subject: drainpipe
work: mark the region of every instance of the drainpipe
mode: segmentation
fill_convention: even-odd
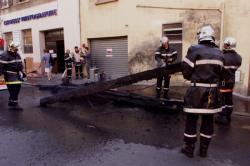
[[[221,6],[221,26],[220,41],[220,49],[223,49],[223,44],[224,30],[224,21],[225,7],[225,3],[223,2]]]
[[[81,30],[81,0],[78,0],[79,11],[78,15],[79,21],[78,19],[79,23],[79,29],[80,27],[79,31],[80,35],[79,33],[80,37],[80,46],[82,41],[82,37],[81,33],[82,35]]]

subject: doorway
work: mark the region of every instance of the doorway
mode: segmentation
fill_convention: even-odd
[[[57,66],[58,72],[59,73],[63,73],[65,69],[64,56],[64,41],[62,40],[60,41],[56,41],[56,46],[57,58],[57,62],[58,68]]]
[[[46,31],[44,32],[45,36],[45,48],[49,50],[52,55],[53,59],[54,59],[54,63],[52,72],[55,73],[63,73],[65,69],[64,60],[64,33],[63,29],[55,29],[53,30]]]

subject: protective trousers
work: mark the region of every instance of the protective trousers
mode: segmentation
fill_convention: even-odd
[[[212,114],[203,114],[205,115],[200,115],[201,117],[200,137],[200,144],[205,146],[208,147],[213,135],[214,131],[214,126],[213,121],[214,115]],[[188,113],[187,113],[185,130],[184,135],[184,141],[187,145],[191,145],[196,143],[195,142],[197,141],[197,123],[199,116],[198,114]]]
[[[231,118],[230,117],[233,111],[233,94],[232,94],[233,92],[231,91],[229,92],[221,92],[222,108],[222,112],[219,113],[219,115],[224,116],[227,118]]]
[[[66,64],[67,74],[68,79],[71,79],[72,77],[72,65],[73,64],[70,63]]]
[[[11,106],[17,106],[18,104],[18,96],[21,88],[21,84],[7,84],[7,87],[10,95],[9,97],[9,101],[8,105]]]
[[[167,75],[165,76],[161,76],[157,77],[157,85],[156,90],[158,95],[160,96],[161,91],[162,87],[162,83],[164,79],[164,86],[163,88],[164,92],[164,96],[167,96],[168,90],[169,92],[170,77],[171,76]]]

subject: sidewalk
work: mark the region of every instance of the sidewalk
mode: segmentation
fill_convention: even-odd
[[[51,81],[50,79],[49,81],[45,75],[35,75],[28,77],[27,81],[25,83],[29,84],[42,85],[58,85],[62,84],[62,74],[53,74]],[[82,79],[72,79],[72,84],[76,84],[76,85],[88,83],[91,82],[87,79],[86,78]]]

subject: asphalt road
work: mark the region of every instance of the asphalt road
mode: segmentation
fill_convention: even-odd
[[[209,157],[204,159],[197,156],[192,159],[187,158],[179,152],[182,145],[185,115],[180,112],[168,114],[168,110],[162,111],[152,110],[114,103],[108,100],[100,98],[92,97],[77,99],[69,102],[59,103],[43,108],[39,108],[39,98],[50,94],[50,92],[40,91],[36,88],[26,87],[22,89],[20,97],[20,105],[24,107],[24,112],[15,112],[7,110],[7,105],[8,95],[7,91],[0,91],[0,166],[27,166],[32,165],[45,166],[169,166],[201,166],[250,166],[250,118],[238,116],[234,116],[231,126],[216,126],[216,130],[214,139],[209,150]]]

